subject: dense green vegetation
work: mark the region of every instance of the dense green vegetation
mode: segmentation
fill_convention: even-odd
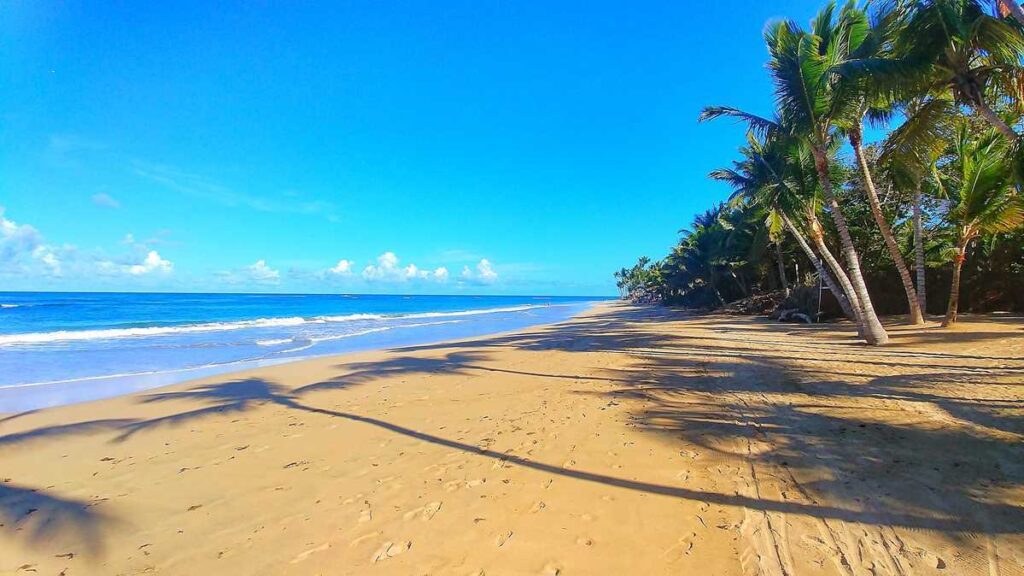
[[[780,307],[800,308],[809,315],[843,314],[854,322],[867,343],[883,344],[889,339],[878,315],[904,313],[912,324],[924,323],[926,314],[945,311],[944,326],[956,322],[958,310],[1024,309],[1024,153],[1021,96],[1024,85],[1024,14],[1015,2],[1006,0],[897,0],[825,6],[806,28],[788,20],[770,23],[765,33],[776,106],[774,115],[760,116],[726,106],[708,106],[700,121],[729,118],[745,123],[749,132],[732,165],[711,172],[710,178],[730,184],[734,192],[728,200],[696,216],[668,255],[655,263],[645,258],[615,273],[622,296],[637,301],[710,308],[776,290],[785,300]],[[885,139],[869,146],[863,142],[866,124],[882,129]]]

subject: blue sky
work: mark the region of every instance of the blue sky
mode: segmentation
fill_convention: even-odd
[[[704,175],[732,159],[743,130],[726,122],[697,125],[697,113],[706,104],[727,104],[765,113],[772,107],[761,32],[767,19],[784,15],[806,22],[820,3],[807,1],[669,2],[505,2],[455,1],[308,3],[5,3],[0,8],[0,234],[0,281],[5,289],[547,294],[611,295],[613,271],[642,255],[663,256],[693,215],[729,193]]]

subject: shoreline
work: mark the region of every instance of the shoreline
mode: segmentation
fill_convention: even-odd
[[[438,335],[434,337],[429,335],[421,341],[402,343],[351,341],[350,348],[313,354],[274,358],[270,356],[180,368],[154,370],[117,374],[86,376],[49,381],[20,383],[0,386],[0,416],[30,410],[35,410],[107,399],[217,376],[320,358],[386,350],[407,345],[438,344],[452,340],[482,337],[564,322],[608,302],[595,300],[574,302],[553,306],[581,306],[581,310],[565,318],[543,320],[494,332],[474,332],[454,339]],[[514,309],[498,308],[492,309],[421,313],[414,315],[391,316],[374,314],[379,320],[404,319],[423,317],[456,317],[504,312]],[[433,324],[414,324],[389,327],[386,330],[422,328]],[[361,333],[354,333],[350,337],[370,335],[385,329],[375,328]],[[544,307],[529,305],[514,310],[526,310]],[[47,387],[54,388],[54,393],[47,393]],[[70,399],[51,400],[54,396]],[[79,385],[85,387],[80,389],[70,387]]]
[[[317,358],[190,381],[132,395],[0,417],[4,470],[0,483],[0,574],[17,574],[24,565],[40,573],[275,574],[469,574],[706,573],[719,575],[832,573],[847,561],[855,568],[901,565],[918,575],[1014,573],[1024,555],[1024,392],[1024,318],[969,318],[955,331],[892,325],[894,344],[881,350],[857,345],[854,332],[834,325],[797,326],[724,315],[691,316],[670,310],[606,303],[561,323],[466,339]]]

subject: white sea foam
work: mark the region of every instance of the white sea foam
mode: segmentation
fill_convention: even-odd
[[[12,308],[17,308],[21,306],[18,304],[0,304],[0,308],[5,308],[3,309]]]
[[[34,344],[67,341],[95,340],[134,337],[160,336],[187,333],[228,331],[237,329],[294,326],[303,324],[307,321],[299,316],[289,318],[269,318],[232,322],[220,322],[173,326],[163,326],[91,330],[46,332],[0,335],[0,345],[19,344]]]
[[[409,324],[390,326],[377,327],[351,333],[309,338],[307,340],[315,344],[322,342],[342,339],[374,333],[386,331],[398,328],[414,328],[446,324],[459,323],[462,321],[456,320],[444,321]]]
[[[182,325],[67,331],[42,332],[0,335],[0,346],[28,344],[44,344],[58,342],[100,340],[123,338],[163,336],[191,333],[216,332],[245,329],[283,327],[340,322],[381,320],[382,321],[470,316],[485,314],[519,312],[541,307],[545,305],[524,305],[520,306],[473,310],[386,315],[361,313],[339,316],[320,316],[309,319],[299,317],[277,318],[267,318],[230,322],[217,322]],[[260,345],[271,346],[287,342],[289,340],[263,340],[256,343]]]
[[[302,346],[270,353],[264,356],[224,362],[215,362],[206,364],[175,369],[132,372],[80,377],[36,382],[28,382],[0,385],[0,390],[9,389],[24,388],[112,379],[180,373],[249,364],[262,361],[289,362],[313,356],[301,356],[282,359],[280,355],[306,350],[313,347],[322,342],[330,341],[397,329],[413,328],[447,324],[462,323],[461,319],[445,321],[378,327],[351,333],[315,338],[302,338],[258,341],[257,344],[269,342],[285,343],[292,342],[303,342]]]
[[[358,313],[356,314],[338,316],[319,316],[314,318],[313,321],[318,322],[341,322],[367,320],[377,320],[386,318],[388,317],[378,314]]]
[[[257,345],[262,346],[274,346],[289,343],[295,340],[291,338],[282,338],[284,339],[279,339],[257,340],[256,343]]]
[[[424,318],[469,316],[485,314],[502,313],[516,312],[545,307],[547,305],[524,305],[520,306],[461,311],[416,313],[399,316],[402,318]],[[552,305],[550,306],[566,306],[565,305]]]

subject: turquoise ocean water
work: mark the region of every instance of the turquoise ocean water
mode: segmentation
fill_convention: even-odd
[[[398,347],[489,334],[565,320],[591,306],[600,298],[568,297],[209,294],[66,293],[0,293],[0,414],[113,396],[213,374],[327,354]]]

